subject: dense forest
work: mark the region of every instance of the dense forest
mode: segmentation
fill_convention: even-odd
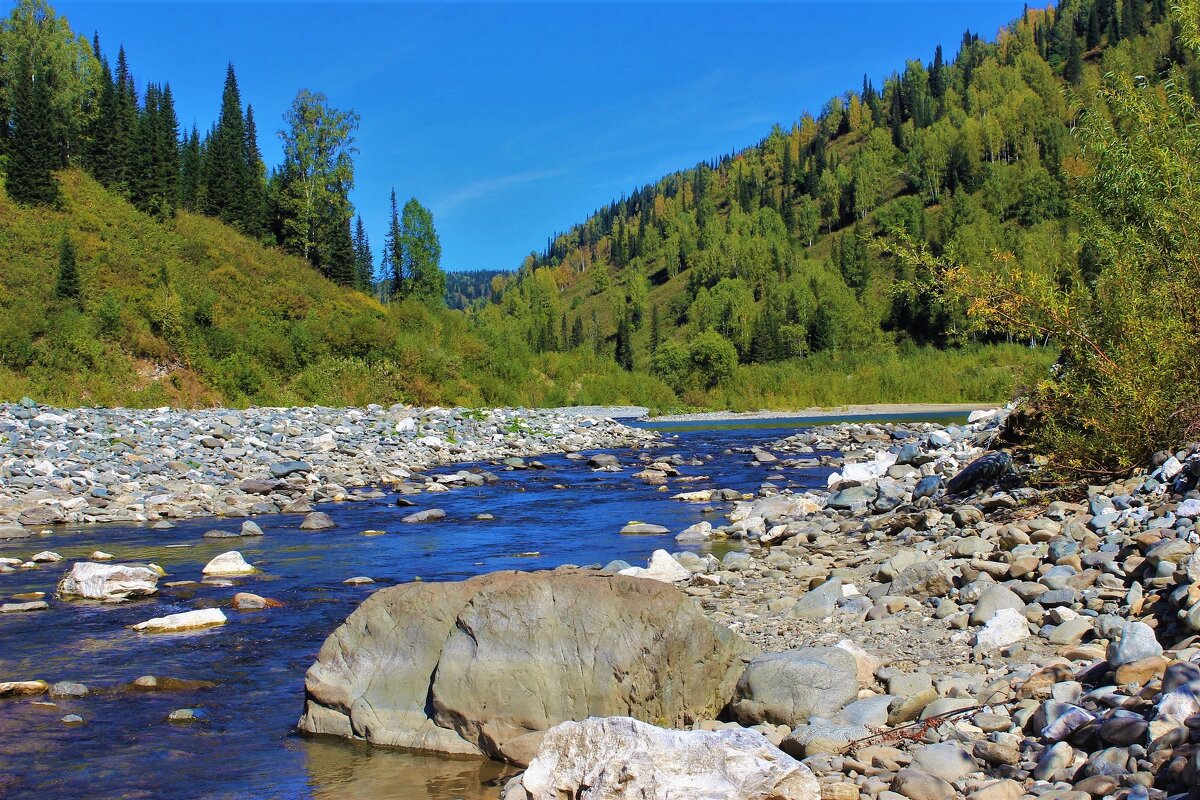
[[[543,252],[531,254],[496,299],[498,313],[523,321],[525,339],[538,351],[568,350],[583,345],[611,354],[627,369],[649,370],[697,405],[719,403],[723,393],[710,391],[739,367],[738,381],[760,381],[765,392],[817,359],[854,361],[854,354],[968,346],[1012,338],[966,324],[966,308],[939,301],[924,285],[924,277],[891,255],[890,243],[908,239],[973,268],[990,269],[997,254],[1011,254],[1025,269],[1067,280],[1095,273],[1100,264],[1081,240],[1069,196],[1070,181],[1087,163],[1074,130],[1088,113],[1105,113],[1100,96],[1105,74],[1159,76],[1174,65],[1182,67],[1191,92],[1200,88],[1200,74],[1193,54],[1179,46],[1164,0],[1065,0],[1056,7],[1028,10],[990,42],[967,31],[952,58],[939,46],[928,62],[912,61],[877,85],[871,78],[785,129],[777,125],[760,144],[645,185],[550,240]],[[1053,353],[1028,353],[1034,364],[1053,359]],[[1035,335],[1022,343],[1041,347],[1047,339]]]
[[[449,307],[460,310],[467,310],[480,301],[486,301],[492,297],[494,280],[507,271],[491,269],[492,270],[464,270],[447,272],[446,302]]]
[[[19,0],[0,28],[0,261],[0,396],[28,394],[60,403],[336,403],[395,402],[486,404],[643,403],[658,409],[689,407],[774,408],[866,402],[993,400],[1043,379],[1064,342],[1052,328],[980,323],[971,295],[939,289],[942,266],[987,276],[1011,264],[1058,287],[1093,286],[1112,259],[1081,227],[1077,188],[1097,162],[1078,136],[1088,118],[1110,119],[1109,76],[1146,76],[1148,87],[1176,86],[1192,99],[1200,86],[1196,59],[1161,0],[1070,0],[1022,15],[991,41],[967,32],[952,58],[940,49],[877,83],[871,79],[740,152],[666,176],[603,208],[535,253],[514,273],[443,274],[434,217],[419,201],[390,198],[390,221],[378,261],[350,202],[358,115],[332,107],[323,93],[302,89],[281,122],[285,162],[268,170],[256,146],[260,122],[242,101],[231,65],[213,127],[180,131],[169,83],[148,83],[139,95],[125,52],[78,35],[42,0]]]

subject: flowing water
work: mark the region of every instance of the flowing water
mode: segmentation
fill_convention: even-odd
[[[669,500],[673,492],[714,487],[754,491],[763,481],[800,488],[823,484],[828,470],[770,469],[726,450],[770,442],[795,431],[798,422],[756,421],[751,425],[664,425],[665,447],[660,452],[704,459],[704,467],[682,467],[683,474],[708,476],[708,480],[671,486],[666,493],[622,473],[593,473],[584,463],[559,456],[543,457],[546,470],[496,471],[498,482],[415,496],[416,509],[397,508],[393,495],[378,501],[324,505],[339,527],[327,532],[299,531],[300,516],[257,517],[264,537],[205,540],[203,533],[214,528],[237,530],[241,520],[191,519],[163,532],[144,526],[87,527],[0,544],[0,557],[28,558],[43,549],[58,552],[66,561],[0,576],[0,602],[23,592],[45,591],[51,610],[0,616],[0,679],[83,682],[92,692],[83,698],[0,699],[0,797],[9,800],[76,798],[314,798],[347,800],[493,798],[508,769],[491,762],[420,755],[294,733],[303,702],[303,676],[325,638],[369,594],[384,585],[413,580],[455,580],[489,571],[603,563],[619,558],[640,566],[656,548],[679,549],[671,537],[620,536],[620,526],[634,519],[666,525],[673,533],[704,518],[700,506]],[[117,561],[155,562],[169,572],[155,598],[119,605],[56,602],[52,596],[56,582],[72,560],[86,559],[97,548],[114,554]],[[247,614],[227,609],[225,626],[189,634],[139,635],[124,627],[149,618],[209,606],[224,606],[239,589],[280,600],[285,606]],[[235,548],[264,572],[236,581],[237,587],[199,585],[164,588],[165,581],[197,579],[211,557]],[[156,691],[137,690],[128,684],[143,674],[206,683]],[[446,510],[445,520],[418,525],[401,524],[402,515],[430,506]],[[168,723],[167,714],[180,707],[201,709],[201,722]],[[369,575],[377,584],[351,587],[343,580]],[[69,713],[85,719],[80,726],[59,721]],[[637,454],[614,451],[629,466]],[[474,519],[482,511],[495,515],[491,522]],[[387,531],[383,535],[363,536],[368,529]]]

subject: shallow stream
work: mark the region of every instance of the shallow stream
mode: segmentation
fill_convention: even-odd
[[[499,476],[494,483],[414,496],[416,509],[397,508],[395,498],[321,506],[339,525],[324,533],[299,531],[300,516],[256,517],[264,537],[205,540],[203,533],[214,528],[237,530],[240,519],[185,520],[169,531],[144,526],[96,526],[0,543],[0,557],[28,558],[43,549],[60,553],[65,561],[0,576],[0,602],[24,592],[45,591],[51,610],[0,616],[0,681],[41,679],[84,683],[92,692],[81,698],[0,699],[0,797],[10,800],[56,800],[60,798],[317,798],[433,800],[495,798],[506,768],[486,761],[425,756],[328,739],[306,739],[293,730],[303,704],[303,675],[326,637],[367,595],[385,585],[412,580],[455,580],[488,571],[605,563],[620,558],[641,566],[655,548],[679,549],[672,537],[620,536],[621,525],[633,519],[662,524],[674,533],[704,518],[700,505],[671,501],[673,492],[715,487],[754,491],[765,481],[798,488],[823,485],[827,470],[774,469],[728,449],[767,444],[805,423],[755,420],[751,426],[677,424],[664,428],[664,453],[705,460],[704,466],[681,467],[683,474],[709,479],[672,485],[665,493],[631,476],[638,454],[613,450],[628,468],[619,473],[593,473],[585,463],[554,455],[541,458],[546,470],[501,471],[493,465],[477,465]],[[117,561],[156,562],[170,573],[153,599],[110,606],[56,601],[52,591],[69,564],[98,549],[113,553]],[[225,606],[228,624],[198,633],[153,636],[134,633],[124,626],[154,617],[207,606]],[[164,588],[165,581],[198,579],[209,558],[235,548],[264,572],[236,581],[235,587],[200,585]],[[212,683],[207,687],[139,692],[128,685],[143,674]],[[228,609],[229,600],[239,589],[278,599],[285,606],[247,614]],[[405,513],[432,507],[445,509],[444,521],[413,525],[399,522]],[[200,708],[203,720],[185,724],[167,722],[171,710]],[[342,581],[369,575],[377,584],[351,587]],[[85,719],[79,726],[59,721],[69,713]],[[474,519],[484,511],[495,516],[490,522]],[[707,517],[720,525],[722,514]]]

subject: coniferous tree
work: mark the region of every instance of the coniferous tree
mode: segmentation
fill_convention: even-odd
[[[382,260],[382,270],[383,278],[388,284],[388,300],[401,299],[407,295],[407,289],[404,268],[404,245],[395,191],[393,187],[390,198],[390,215],[389,226],[386,234]]]
[[[80,296],[81,290],[76,260],[76,254],[74,246],[68,234],[64,233],[60,243],[59,260],[59,268],[55,288],[55,296],[61,299],[77,300]]]
[[[1082,76],[1083,67],[1082,54],[1082,47],[1079,37],[1072,34],[1070,37],[1070,41],[1068,53],[1063,69],[1063,75],[1064,79],[1073,84],[1078,84]]]
[[[138,103],[133,77],[129,69],[123,45],[119,50],[117,67],[113,87],[114,99],[111,144],[107,157],[111,163],[109,186],[125,194],[129,194],[136,167]]]
[[[202,165],[200,137],[194,123],[191,132],[185,136],[180,155],[179,196],[179,202],[182,207],[190,211],[200,211],[203,205],[200,196],[202,179],[201,174]]]
[[[232,63],[227,68],[219,118],[208,143],[205,171],[205,212],[248,233],[247,195],[250,188],[250,172],[245,155],[246,141],[246,128],[236,76]]]
[[[347,216],[343,222],[336,226],[325,260],[328,265],[327,270],[328,277],[334,282],[341,286],[353,286],[355,282],[355,252],[350,220]]]
[[[634,367],[634,361],[631,337],[631,327],[630,316],[627,309],[620,317],[616,333],[615,352],[615,359],[618,365],[627,371],[632,371]]]
[[[374,280],[374,269],[373,258],[367,233],[361,216],[357,216],[355,224],[354,239],[355,263],[355,286],[363,292],[369,291]]]
[[[584,324],[581,316],[577,315],[572,326],[570,345],[570,349],[574,349],[580,347],[584,341]]]
[[[129,172],[128,187],[129,200],[140,210],[150,210],[154,193],[154,180],[156,173],[155,158],[159,139],[158,122],[158,87],[152,83],[147,86],[144,98],[144,104],[138,118],[134,136],[133,161]]]
[[[1086,45],[1089,50],[1099,46],[1102,34],[1102,30],[1100,4],[1096,2],[1089,10],[1087,21],[1086,36]]]
[[[96,112],[88,137],[88,146],[86,154],[86,163],[93,176],[103,185],[110,186],[115,182],[113,157],[114,135],[116,128],[116,94],[113,74],[108,59],[101,56],[98,34],[93,37],[93,51],[101,66],[100,85],[96,103]]]
[[[53,174],[56,144],[51,119],[50,73],[48,69],[39,69],[26,53],[21,53],[18,58],[17,70],[18,80],[13,89],[13,129],[8,148],[7,193],[14,201],[27,204],[52,204],[58,199],[58,188]]]
[[[158,96],[158,109],[157,118],[158,136],[155,146],[154,168],[155,172],[155,192],[158,199],[158,206],[164,216],[172,216],[178,205],[180,168],[180,151],[178,119],[175,111],[173,95],[169,84],[164,84]]]
[[[943,59],[943,51],[940,44],[935,47],[935,55],[933,63],[931,67],[929,78],[929,87],[931,95],[940,101],[944,96],[946,87],[944,73],[945,67]]]
[[[244,229],[250,236],[261,237],[266,233],[267,217],[266,169],[257,140],[257,131],[252,106],[248,105],[246,110],[245,123],[246,135],[244,151],[244,157],[247,173],[247,184],[244,213]]]

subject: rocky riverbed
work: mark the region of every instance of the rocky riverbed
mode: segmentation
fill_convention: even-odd
[[[976,412],[967,426],[856,424],[815,428],[746,454],[780,477],[733,507],[722,524],[700,523],[679,539],[744,539],[750,549],[712,555],[657,552],[647,571],[684,589],[711,619],[739,632],[762,651],[749,664],[725,715],[693,724],[698,731],[754,729],[815,773],[824,799],[939,800],[956,796],[982,800],[1196,797],[1200,768],[1200,557],[1196,521],[1200,516],[1200,446],[1160,454],[1128,480],[1066,492],[1023,489],[1004,455],[983,457],[993,442],[1004,412]],[[827,491],[779,492],[789,471],[818,463],[835,466]],[[553,751],[534,764],[540,781],[551,763],[560,780],[569,754]],[[680,502],[709,503],[733,494],[709,491],[677,493]],[[505,799],[542,796],[514,780]]]
[[[23,537],[39,527],[61,523],[145,522],[204,516],[235,517],[282,512],[300,513],[319,502],[376,499],[380,488],[403,492],[435,488],[437,482],[413,476],[418,470],[450,463],[523,459],[545,454],[645,445],[657,437],[651,432],[624,426],[601,414],[605,409],[561,410],[494,409],[484,410],[368,406],[361,409],[297,408],[206,409],[202,410],[54,409],[28,402],[0,406],[0,538]]]

